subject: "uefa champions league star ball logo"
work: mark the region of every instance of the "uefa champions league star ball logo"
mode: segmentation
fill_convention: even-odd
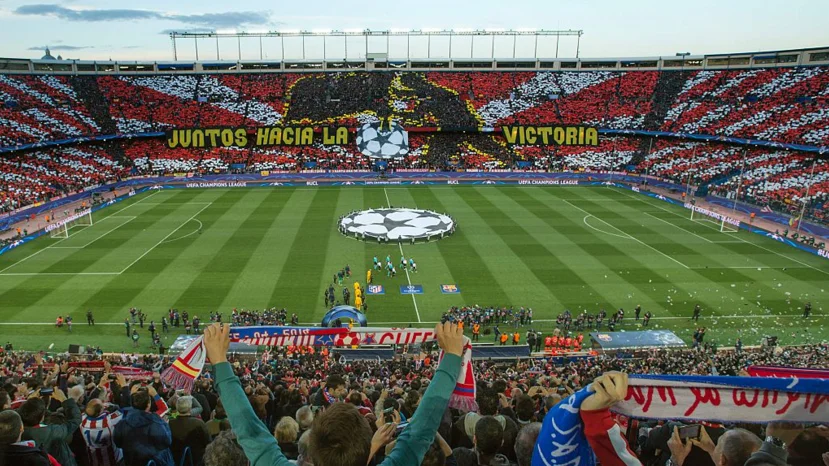
[[[402,208],[379,208],[353,212],[341,218],[339,222],[339,229],[344,235],[365,239],[393,240],[393,241],[441,238],[453,232],[456,225],[454,220],[447,215],[426,210]]]
[[[379,122],[375,122],[365,124],[357,130],[356,143],[359,149],[362,154],[372,158],[386,159],[399,158],[404,156],[409,153],[408,135],[404,128],[397,123],[393,122],[388,125],[384,125]]]

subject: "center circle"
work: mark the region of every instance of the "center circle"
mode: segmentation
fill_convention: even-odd
[[[428,210],[404,208],[378,208],[352,212],[340,218],[338,225],[342,234],[364,240],[397,241],[423,240],[440,239],[454,232],[456,225],[454,219],[447,215]]]

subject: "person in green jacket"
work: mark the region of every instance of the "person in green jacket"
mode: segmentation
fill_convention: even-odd
[[[385,466],[419,465],[432,443],[455,386],[460,369],[463,350],[463,332],[455,325],[448,322],[437,325],[435,330],[439,345],[445,354],[411,421],[398,436],[394,448],[380,465]],[[207,355],[213,366],[215,385],[237,438],[252,466],[287,466],[292,464],[281,452],[274,437],[256,416],[226,356],[229,345],[229,327],[215,324],[204,330],[204,344]],[[315,466],[365,466],[376,453],[392,440],[397,426],[393,423],[388,423],[379,428],[373,437],[368,423],[355,407],[346,403],[334,403],[316,417],[310,432],[310,456]]]
[[[48,408],[43,399],[39,398],[30,398],[18,410],[24,425],[22,440],[33,440],[37,447],[52,455],[61,466],[77,466],[69,445],[74,433],[78,430],[81,423],[81,414],[76,399],[67,396],[59,389],[55,387],[51,398],[61,403],[66,421],[62,424],[50,425],[42,424]]]

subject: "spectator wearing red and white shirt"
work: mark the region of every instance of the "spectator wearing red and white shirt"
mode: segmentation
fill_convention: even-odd
[[[105,411],[104,403],[99,399],[92,399],[87,406],[80,427],[83,438],[86,444],[91,466],[115,466],[122,461],[123,455],[122,450],[114,445],[112,439],[115,427],[123,418],[123,414],[119,411],[109,413]]]

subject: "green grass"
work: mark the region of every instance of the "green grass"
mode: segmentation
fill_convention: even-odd
[[[487,186],[422,186],[407,188],[357,187],[179,190],[146,193],[98,212],[93,227],[73,229],[65,241],[45,237],[0,256],[0,344],[10,340],[16,348],[65,350],[69,343],[101,345],[106,351],[131,349],[122,324],[131,306],[139,307],[157,322],[171,306],[203,317],[216,309],[227,315],[234,307],[256,309],[278,305],[298,314],[303,323],[318,323],[326,311],[322,293],[336,271],[348,264],[361,284],[373,256],[399,258],[400,246],[361,242],[340,236],[334,224],[344,212],[390,204],[446,211],[460,223],[456,235],[430,244],[402,245],[405,256],[416,258],[420,271],[410,279],[424,287],[424,295],[401,295],[397,287],[408,282],[404,272],[392,280],[379,273],[375,282],[386,286],[385,296],[369,296],[368,322],[377,325],[432,325],[449,306],[467,304],[529,306],[535,310],[536,326],[548,331],[555,316],[567,307],[573,311],[625,308],[630,318],[620,329],[636,330],[631,311],[638,303],[656,315],[651,328],[670,328],[688,341],[695,325],[687,320],[695,303],[705,308],[700,324],[709,327],[708,340],[730,345],[739,334],[746,345],[758,344],[764,334],[779,335],[783,344],[825,341],[829,335],[824,327],[829,261],[743,231],[735,234],[721,233],[713,223],[690,221],[688,211],[645,197],[612,188]],[[74,334],[51,326],[58,314],[75,317]],[[440,284],[458,284],[460,295],[441,294]],[[813,319],[799,318],[805,301],[813,302]],[[88,308],[95,312],[97,327],[87,327],[84,315]],[[144,330],[141,349],[149,350],[149,336]]]

